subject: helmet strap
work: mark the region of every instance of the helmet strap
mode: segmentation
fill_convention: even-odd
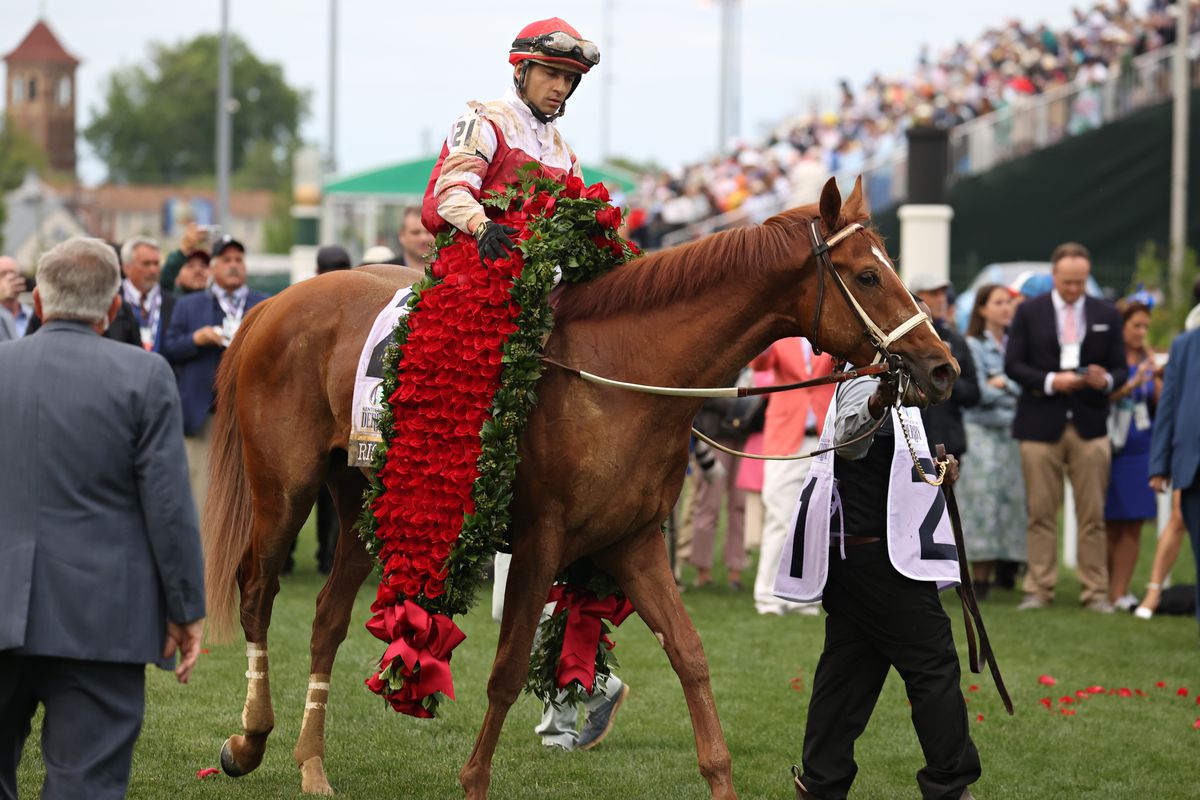
[[[517,72],[514,76],[514,85],[518,95],[538,121],[548,125],[565,114],[566,102],[574,92],[581,81],[582,75],[576,74],[571,88],[555,113],[550,115],[543,114],[525,95],[525,81],[530,61],[520,61]]]

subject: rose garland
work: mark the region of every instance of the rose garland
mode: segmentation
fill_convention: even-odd
[[[639,253],[617,233],[622,217],[602,185],[586,186],[572,175],[563,184],[542,174],[532,162],[519,170],[519,181],[483,200],[501,213],[495,221],[518,228],[517,247],[508,257],[481,264],[474,239],[463,233],[437,237],[435,258],[423,279],[414,285],[409,314],[398,323],[385,356],[383,395],[388,398],[378,423],[383,442],[377,449],[358,529],[369,551],[379,562],[382,574],[368,629],[389,645],[367,687],[386,698],[395,710],[420,717],[434,717],[441,693],[454,699],[449,667],[450,653],[465,637],[450,618],[472,607],[487,563],[506,540],[519,437],[536,400],[535,386],[543,371],[538,350],[554,324],[546,298],[558,266],[566,282],[588,281]],[[471,369],[445,369],[446,364],[471,364]]]

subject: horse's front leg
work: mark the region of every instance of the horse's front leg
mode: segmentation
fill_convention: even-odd
[[[684,607],[671,571],[663,537],[657,526],[632,539],[626,540],[594,556],[593,560],[616,580],[641,617],[662,644],[681,683],[693,724],[700,772],[709,784],[712,797],[718,800],[736,800],[737,796],[732,783],[731,759],[716,710],[707,663],[700,639]]]
[[[488,708],[473,751],[461,771],[459,779],[468,800],[485,800],[489,790],[492,758],[508,710],[518,697],[527,676],[534,637],[549,590],[557,573],[563,545],[561,533],[546,528],[541,531],[530,531],[518,537],[508,577],[503,614],[496,657],[488,685]]]
[[[332,795],[333,791],[325,770],[325,720],[330,691],[330,678],[337,651],[346,635],[356,595],[372,566],[371,558],[359,540],[354,528],[365,483],[357,473],[345,471],[330,480],[330,486],[340,521],[340,530],[331,573],[317,600],[317,607],[312,629],[310,675],[300,733],[293,754],[301,773],[302,782],[301,791],[307,794]]]

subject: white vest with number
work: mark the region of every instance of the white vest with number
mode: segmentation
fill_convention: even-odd
[[[939,590],[960,582],[958,556],[942,490],[923,481],[914,467],[901,426],[907,426],[912,443],[926,473],[936,475],[919,411],[911,408],[892,409],[894,445],[887,502],[886,541],[891,562],[897,571],[911,579],[937,582]],[[789,538],[783,551],[774,589],[776,595],[786,600],[808,602],[820,599],[827,579],[830,557],[839,557],[837,547],[842,517],[834,472],[834,451],[816,457],[793,512]],[[836,393],[828,410],[819,449],[832,446],[837,412]]]

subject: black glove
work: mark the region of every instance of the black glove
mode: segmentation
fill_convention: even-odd
[[[517,229],[504,225],[492,222],[483,222],[476,228],[474,235],[477,241],[481,261],[485,263],[489,259],[499,259],[507,256],[510,251],[514,249],[515,245],[510,236],[518,233]]]

